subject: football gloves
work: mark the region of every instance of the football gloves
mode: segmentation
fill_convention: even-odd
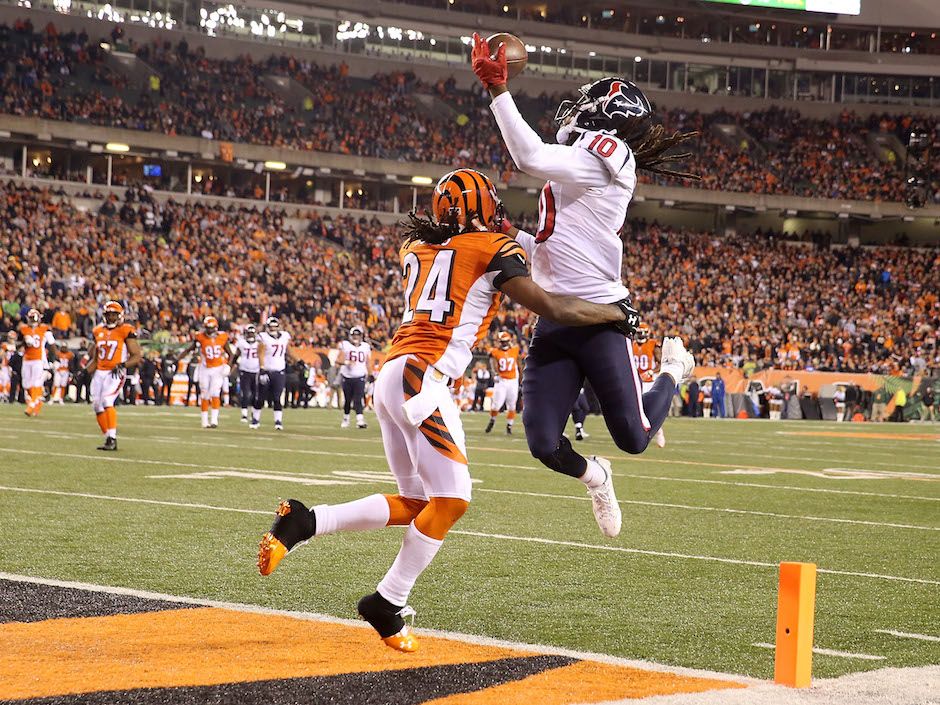
[[[626,337],[632,339],[636,332],[641,322],[641,317],[638,311],[632,305],[630,298],[626,298],[614,303],[625,314],[625,320],[614,323],[613,326]]]
[[[494,86],[506,84],[508,79],[508,71],[505,45],[501,44],[495,55],[491,56],[488,44],[478,33],[473,33],[473,48],[471,54],[472,70],[486,89]]]
[[[123,364],[117,364],[111,371],[111,377],[115,379],[121,378],[125,375],[126,369]]]

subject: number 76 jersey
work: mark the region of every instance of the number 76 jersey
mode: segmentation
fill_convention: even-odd
[[[418,357],[453,379],[461,376],[472,358],[472,349],[485,335],[498,308],[502,295],[499,288],[511,278],[528,275],[525,252],[516,241],[502,234],[486,232],[468,232],[454,237],[437,246],[415,240],[407,242],[401,247],[400,253],[404,282],[405,306],[401,325],[395,335],[387,359],[410,355]]]

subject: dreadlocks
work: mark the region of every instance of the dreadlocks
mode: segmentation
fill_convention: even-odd
[[[405,243],[420,241],[430,244],[441,244],[459,233],[459,226],[448,223],[436,223],[429,217],[419,217],[413,209],[408,215],[409,220],[400,223],[405,227]]]
[[[678,162],[691,156],[691,152],[685,152],[673,154],[665,154],[668,150],[700,134],[696,131],[683,133],[677,131],[668,136],[663,125],[656,124],[651,127],[634,150],[637,168],[654,173],[672,177],[697,181],[701,181],[701,175],[665,168],[661,165]]]

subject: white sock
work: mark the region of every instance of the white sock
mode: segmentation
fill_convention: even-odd
[[[248,418],[248,413],[247,409],[242,409],[241,412],[241,418],[245,419]]]
[[[348,414],[344,414],[343,418],[343,422],[346,423],[350,422],[349,421],[349,416]]]
[[[282,421],[283,411],[276,410],[273,412],[274,418],[274,422],[277,423],[281,423]]]
[[[682,364],[678,362],[667,362],[662,364],[660,369],[662,374],[668,374],[674,381],[677,386],[682,381],[684,368]]]
[[[394,605],[405,605],[416,580],[432,561],[443,542],[424,535],[418,531],[412,521],[406,530],[401,549],[391,567],[377,587],[379,594]]]
[[[253,409],[252,414],[252,419],[255,424],[260,423],[261,415],[261,410],[259,409]]]
[[[106,438],[110,437],[111,438],[116,440],[117,433],[116,429],[109,429],[106,433]]]
[[[512,427],[514,423],[514,419],[507,419],[507,426]]]
[[[577,430],[581,430],[583,426],[583,424],[581,423],[575,423],[575,427]]]
[[[357,424],[361,424],[364,423],[364,418],[363,414],[357,414],[356,417]]]
[[[210,410],[210,424],[214,425],[218,425],[219,413],[219,409],[214,408]]]
[[[336,505],[319,505],[313,508],[316,519],[316,536],[345,531],[362,531],[386,527],[390,516],[390,511],[388,502],[382,494],[375,494],[353,501]]]
[[[202,413],[201,411],[201,420],[202,426],[207,426],[208,424],[208,413],[207,411],[203,411]]]
[[[604,468],[598,463],[591,458],[587,458],[587,467],[585,473],[577,479],[581,481],[590,488],[594,488],[603,484],[607,478],[607,474]]]

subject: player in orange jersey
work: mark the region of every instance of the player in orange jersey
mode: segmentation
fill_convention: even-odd
[[[19,344],[23,349],[22,374],[22,386],[25,392],[27,407],[25,412],[26,416],[38,416],[43,404],[45,370],[49,352],[57,356],[57,347],[49,326],[43,324],[40,312],[33,307],[27,312],[26,323],[19,327],[20,340]]]
[[[656,355],[657,341],[651,338],[651,331],[647,323],[640,323],[632,343],[632,350],[634,362],[641,382],[643,394],[652,388],[656,376],[657,360]],[[653,439],[659,448],[663,448],[666,443],[663,427],[659,427]]]
[[[53,378],[53,394],[51,403],[55,403],[64,404],[70,377],[69,367],[74,355],[70,350],[63,348],[58,351]]]
[[[10,402],[12,378],[12,369],[10,363],[10,357],[15,349],[15,345],[9,348],[5,342],[0,344],[0,402]]]
[[[503,331],[498,334],[498,347],[490,348],[488,353],[495,371],[496,376],[491,403],[490,418],[485,432],[490,433],[494,427],[495,421],[504,403],[507,411],[507,420],[506,433],[511,435],[513,424],[515,419],[519,388],[519,363],[520,351],[518,345],[512,345],[512,336],[508,331]]]
[[[391,648],[410,653],[419,646],[404,617],[414,612],[405,605],[417,578],[432,561],[448,531],[466,510],[472,494],[465,439],[458,408],[449,389],[449,382],[462,376],[472,358],[472,350],[486,334],[503,294],[540,315],[571,325],[614,325],[627,319],[625,310],[617,304],[595,304],[570,296],[560,296],[544,291],[529,278],[524,250],[513,240],[500,233],[502,208],[490,179],[473,170],[459,169],[444,176],[434,189],[432,218],[418,218],[412,213],[408,236],[400,251],[405,297],[403,318],[375,384],[374,400],[388,462],[399,488],[396,495],[376,494],[340,505],[320,505],[309,509],[295,498],[280,503],[272,529],[261,539],[257,564],[263,576],[271,573],[291,548],[313,537],[343,531],[360,531],[394,525],[407,526],[399,554],[375,592],[359,600],[358,612]]]
[[[217,428],[223,387],[229,371],[228,361],[234,359],[235,353],[230,343],[228,333],[218,331],[218,320],[213,316],[206,316],[203,321],[203,331],[196,333],[191,341],[178,357],[183,357],[199,347],[199,364],[196,371],[196,379],[198,383],[201,409],[201,424],[203,428]]]
[[[104,443],[97,449],[107,451],[117,451],[117,418],[114,403],[122,390],[128,369],[134,370],[143,357],[134,327],[124,321],[124,307],[112,299],[104,307],[104,324],[93,328],[94,343],[89,352],[88,374],[92,374],[91,391],[93,406],[99,425],[105,437]]]

